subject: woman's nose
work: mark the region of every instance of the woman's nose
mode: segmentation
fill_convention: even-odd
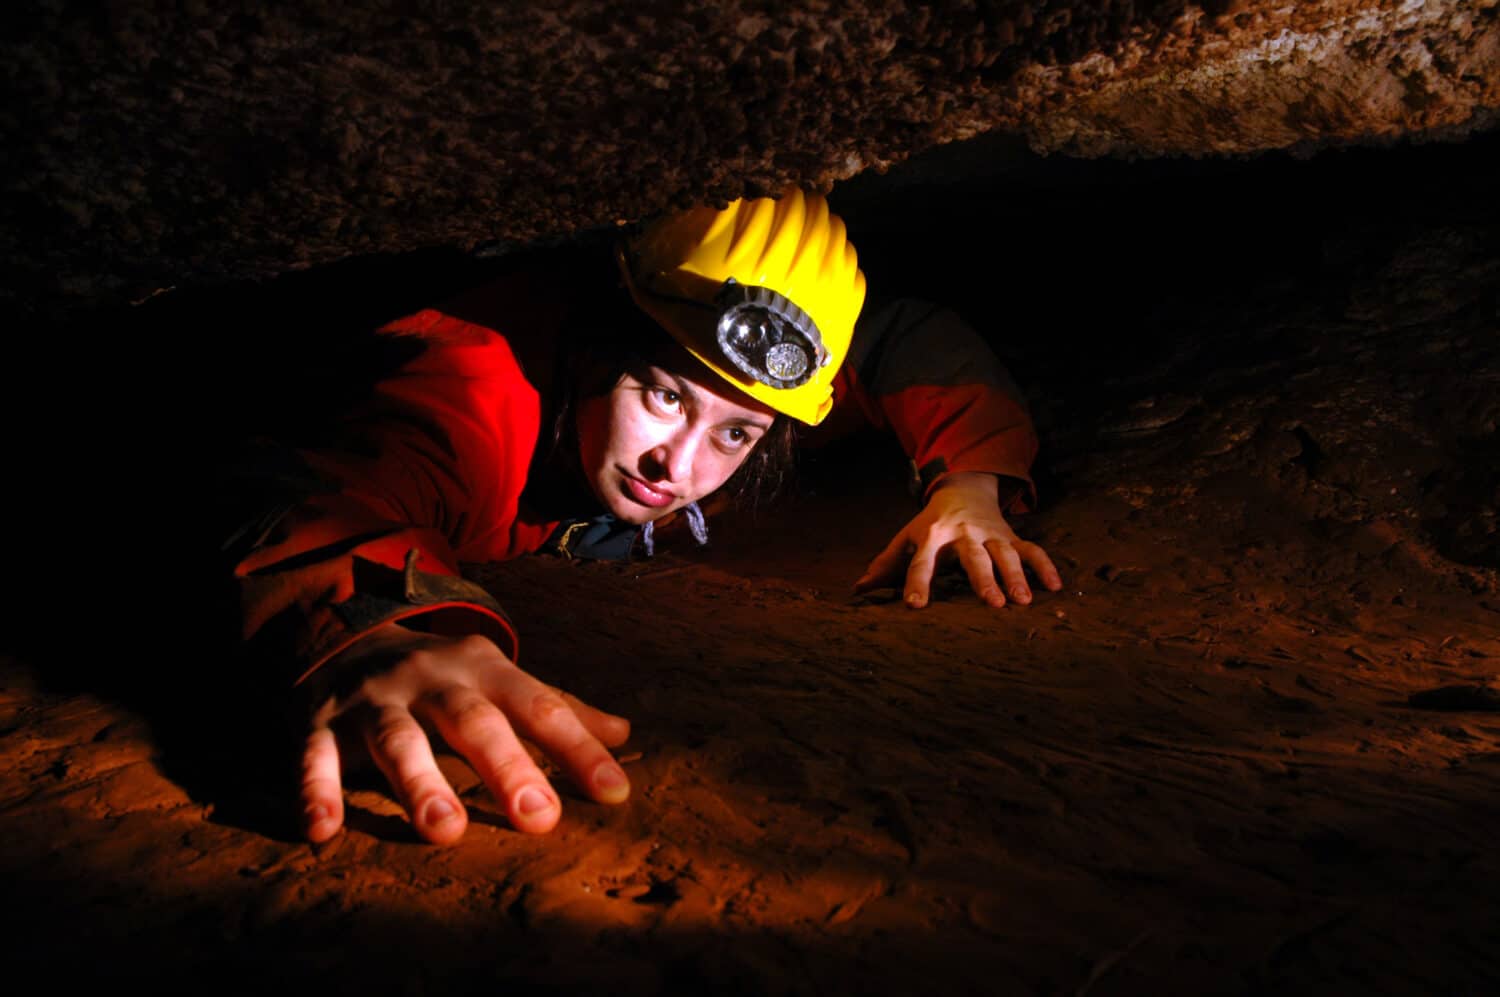
[[[697,434],[684,432],[673,436],[660,444],[653,453],[653,458],[661,468],[666,480],[675,482],[688,480],[691,476],[694,458],[699,441]]]

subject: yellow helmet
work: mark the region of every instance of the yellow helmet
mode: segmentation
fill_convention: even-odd
[[[699,207],[661,219],[622,245],[618,260],[634,301],[691,353],[734,386],[776,410],[813,426],[821,422],[832,406],[831,382],[846,357],[865,294],[865,280],[841,220],[829,212],[825,198],[793,189],[776,198],[733,201],[726,209]]]

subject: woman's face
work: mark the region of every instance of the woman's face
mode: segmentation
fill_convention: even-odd
[[[653,365],[637,375],[625,374],[609,393],[584,399],[578,406],[577,425],[581,465],[595,494],[617,518],[637,525],[654,520],[716,491],[740,466],[772,425],[775,412],[705,371],[706,380]]]

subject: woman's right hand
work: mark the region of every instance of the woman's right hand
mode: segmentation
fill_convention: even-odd
[[[481,636],[445,637],[420,633],[392,624],[371,633],[326,666],[341,676],[361,676],[345,692],[328,698],[314,713],[303,754],[301,793],[305,833],[313,843],[336,835],[344,820],[341,751],[362,744],[391,785],[418,833],[433,844],[451,844],[462,838],[468,817],[454,790],[438,769],[423,721],[470,762],[518,830],[537,834],[551,830],[560,819],[561,801],[518,738],[524,736],[544,751],[597,803],[619,804],[629,796],[629,781],[606,747],[618,747],[629,737],[629,721],[595,709],[523,672],[491,641]]]

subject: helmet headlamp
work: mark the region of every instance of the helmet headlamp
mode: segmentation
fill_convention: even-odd
[[[792,388],[805,384],[829,358],[816,325],[809,315],[789,299],[770,288],[741,284],[729,277],[714,302],[721,311],[716,328],[716,337],[721,353],[737,370],[759,382],[781,389]]]

